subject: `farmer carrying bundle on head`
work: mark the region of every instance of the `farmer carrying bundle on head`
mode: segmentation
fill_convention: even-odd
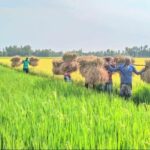
[[[113,85],[112,76],[112,72],[110,71],[109,70],[107,67],[108,64],[112,67],[114,68],[116,65],[113,57],[105,57],[107,58],[103,58],[105,59],[106,67],[105,67],[108,72],[109,78],[108,82],[106,82],[104,86],[104,90],[109,93],[111,93],[113,89]]]
[[[120,96],[127,98],[129,98],[132,94],[132,73],[134,73],[138,75],[140,75],[144,72],[146,71],[147,67],[146,67],[140,71],[139,72],[135,69],[134,65],[133,65],[130,57],[126,57],[128,58],[125,58],[125,63],[122,64],[114,68],[110,66],[112,65],[108,65],[108,67],[107,67],[109,71],[114,72],[120,72],[121,79],[120,88]]]
[[[69,71],[68,71],[64,73],[64,78],[65,82],[71,82],[71,76]]]
[[[66,82],[71,82],[71,76],[70,71],[70,67],[68,65],[65,67],[64,80]]]
[[[29,66],[30,62],[27,56],[26,59],[22,61],[23,65],[23,71],[26,73],[30,72],[29,71]]]

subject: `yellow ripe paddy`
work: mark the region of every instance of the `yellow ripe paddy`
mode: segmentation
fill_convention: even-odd
[[[30,65],[30,70],[34,72],[43,73],[47,75],[53,75],[52,70],[52,60],[55,59],[61,59],[59,58],[40,58],[39,65],[36,67],[31,67]],[[76,81],[80,81],[83,80],[83,79],[79,72],[74,73],[72,74],[72,78]],[[0,58],[0,63],[6,64],[10,66],[11,66],[10,58],[6,57],[8,58]],[[21,66],[17,69],[22,69],[22,66]],[[59,76],[60,78],[63,76]]]
[[[40,58],[39,65],[36,67],[31,67],[30,65],[30,70],[37,73],[43,73],[47,75],[51,75],[51,76],[53,75],[52,70],[52,60],[55,59],[61,59],[59,58]],[[77,72],[73,73],[72,76],[73,80],[76,81],[84,81],[84,77],[83,79],[78,70]],[[143,65],[145,64],[145,60],[147,60],[150,58],[135,58],[135,64]],[[133,80],[133,87],[137,85],[138,84],[134,84],[134,83],[143,84],[143,83],[140,78],[140,76],[134,75]],[[0,58],[0,63],[6,64],[10,66],[11,64],[10,59],[12,58],[8,57],[5,57],[7,58]],[[116,72],[113,76],[114,85],[115,84],[119,85],[119,76]],[[139,70],[143,68],[142,66],[136,66],[136,69]],[[22,66],[21,66],[17,69],[22,69]],[[64,77],[62,76],[56,76],[62,78]]]

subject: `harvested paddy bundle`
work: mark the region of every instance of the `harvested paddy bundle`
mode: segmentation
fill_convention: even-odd
[[[65,73],[61,71],[60,68],[54,67],[52,71],[53,71],[53,74],[58,75],[63,75]]]
[[[150,83],[150,60],[147,60],[145,63],[148,68],[143,74],[142,72],[141,78],[142,80],[148,83]]]
[[[73,61],[77,58],[77,54],[69,52],[68,52],[64,54],[63,57],[63,61],[68,62]]]
[[[90,67],[88,70],[87,74],[85,76],[85,82],[89,84],[90,85],[92,85],[105,84],[107,81],[108,83],[109,77],[108,73],[105,68],[101,67]]]
[[[131,57],[127,56],[123,56],[122,55],[114,57],[114,61],[118,64],[120,64],[125,63],[127,59],[131,59],[131,63],[134,63],[136,61]]]
[[[80,66],[79,70],[81,75],[84,77],[86,77],[86,76],[88,72],[89,66],[87,65],[85,66]]]
[[[104,65],[104,60],[101,58],[94,56],[83,56],[85,57],[80,57],[77,61],[79,62],[80,66],[80,67],[79,69],[81,74],[84,78],[86,76],[88,71],[89,71],[89,68],[99,67]]]
[[[63,72],[70,72],[71,73],[77,71],[78,67],[78,63],[76,61],[73,61],[69,62],[63,62],[60,67]]]
[[[55,75],[63,75],[64,73],[61,69],[61,64],[62,66],[63,62],[62,60],[53,60],[52,65],[53,63],[53,69],[52,70]]]
[[[109,76],[108,72],[105,67],[101,67],[99,70],[101,78],[100,77],[99,83],[103,83],[103,84],[108,82],[109,80]]]
[[[77,63],[78,61],[80,68],[79,66],[79,70],[82,76],[85,77],[87,74],[89,66],[87,65],[87,61],[88,62],[98,57],[94,56],[81,56],[77,58]]]
[[[60,67],[63,62],[62,60],[53,60],[52,65],[53,63],[53,67]]]
[[[53,61],[53,73],[56,75],[62,75],[66,72],[68,72],[72,73],[76,71],[77,71],[78,67],[78,63],[75,61],[68,62],[64,62],[61,60],[57,60]]]
[[[104,60],[102,58],[94,56],[84,56],[86,57],[82,57],[78,60],[80,64],[80,66],[84,66],[88,65],[93,66],[102,66],[104,64]]]
[[[148,66],[149,69],[150,67],[150,60],[146,60],[145,62],[146,66]]]
[[[105,62],[108,62],[112,60],[114,58],[110,56],[107,57],[105,57],[103,58]]]
[[[98,57],[96,56],[91,55],[89,56],[81,56],[76,58],[78,59],[76,59],[78,63],[82,62],[81,63],[84,61],[87,61],[96,59]]]
[[[107,66],[108,64],[108,62],[109,64],[112,59],[113,61],[113,57],[109,56],[107,57],[103,57],[104,61],[104,66]]]
[[[78,59],[78,61],[80,65],[80,71],[81,75],[85,78],[85,83],[89,86],[94,86],[99,84],[103,84],[107,82],[109,78],[108,72],[107,71],[104,67],[104,59],[99,57],[93,56],[87,56],[83,57],[80,57],[80,59]]]
[[[11,66],[14,67],[18,67],[22,64],[22,60],[20,56],[15,56],[11,58]]]
[[[114,59],[117,64],[120,64],[125,63],[126,57],[124,56],[118,56],[114,57]]]
[[[29,62],[30,60],[30,65],[33,66],[38,66],[39,59],[36,57],[32,56],[31,58],[30,56]]]

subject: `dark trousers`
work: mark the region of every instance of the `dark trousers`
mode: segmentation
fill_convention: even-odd
[[[65,82],[70,82],[71,81],[71,77],[65,76],[64,77]]]
[[[125,99],[130,98],[132,95],[132,84],[125,84],[121,83],[120,90],[120,95],[121,97],[125,97]]]
[[[112,82],[107,82],[109,83],[106,83],[104,87],[104,91],[109,92],[107,93],[111,93],[113,90],[113,86]]]
[[[23,70],[25,73],[29,73],[29,69],[27,68],[23,68]]]

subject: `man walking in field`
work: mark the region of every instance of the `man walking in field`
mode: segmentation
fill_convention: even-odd
[[[140,71],[138,72],[135,68],[132,63],[131,58],[130,59],[129,57],[125,59],[125,63],[118,66],[114,68],[110,66],[112,65],[109,64],[108,66],[108,70],[112,72],[119,72],[121,77],[120,90],[120,96],[127,98],[131,97],[132,93],[132,73],[134,73],[138,75],[141,75],[145,70],[146,72],[147,67],[146,67]]]
[[[23,71],[26,73],[30,72],[29,71],[29,66],[30,62],[28,58],[28,57],[22,62],[23,64]]]
[[[108,70],[110,69],[107,68],[107,63],[108,64],[112,67],[114,68],[115,66],[116,65],[113,57],[107,57],[105,58],[106,66],[106,67],[105,67],[108,72],[109,78],[109,80],[106,84],[105,82],[104,89],[105,91],[109,93],[111,93],[113,90],[113,85],[112,76],[112,72]]]

